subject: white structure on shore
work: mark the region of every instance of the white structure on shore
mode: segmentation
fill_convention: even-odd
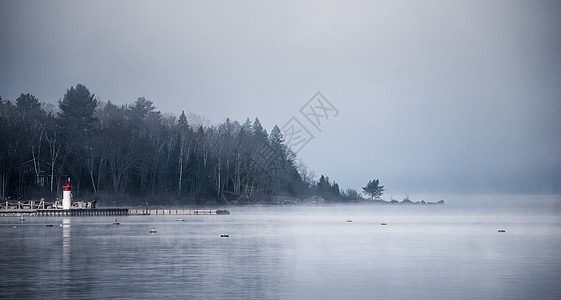
[[[65,186],[63,186],[63,196],[62,203],[63,209],[67,210],[71,209],[71,190],[72,186],[70,180],[70,178],[68,178],[67,185]]]

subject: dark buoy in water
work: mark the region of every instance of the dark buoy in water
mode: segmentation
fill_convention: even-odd
[[[347,219],[346,223],[347,222],[349,223],[353,221],[351,219]]]
[[[120,225],[120,224],[117,220],[116,218],[114,223],[113,221],[113,225]]]
[[[48,225],[45,226],[47,227],[53,227],[53,225],[52,224],[48,224]]]
[[[157,233],[157,232],[154,227],[148,232],[153,233]]]
[[[176,221],[183,222],[186,220],[179,218],[181,219],[176,219]]]
[[[499,229],[498,232],[500,233],[504,233],[507,231],[503,229]]]
[[[382,226],[386,226],[388,224],[386,223],[381,223]]]
[[[221,237],[229,237],[229,234],[221,234]]]

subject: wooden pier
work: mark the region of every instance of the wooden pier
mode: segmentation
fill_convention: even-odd
[[[231,213],[227,210],[199,209],[150,209],[146,208],[140,209],[116,208],[97,208],[92,203],[80,202],[75,202],[71,209],[62,209],[58,202],[48,202],[43,200],[37,201],[12,201],[0,202],[0,216],[20,216],[24,215],[37,216],[109,216],[138,215],[228,215]]]
[[[129,209],[125,208],[105,208],[101,209],[66,209],[68,210],[60,209],[4,209],[0,210],[0,216],[19,216],[23,215],[40,216],[121,216],[129,214]]]
[[[231,213],[227,210],[218,210],[198,209],[194,210],[176,209],[129,209],[129,214],[134,215],[228,215]]]

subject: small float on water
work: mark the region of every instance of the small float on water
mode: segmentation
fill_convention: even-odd
[[[347,223],[354,222],[350,219],[347,219],[346,223],[347,221]]]
[[[225,238],[230,236],[228,235],[230,234],[224,234],[226,233],[222,234],[221,233],[221,237]]]
[[[184,222],[185,220],[180,218],[175,220],[179,222]]]
[[[382,223],[379,225],[385,226],[389,224],[386,223]]]
[[[157,229],[156,231],[154,227],[148,232],[153,234],[158,232],[157,231]]]
[[[503,229],[499,229],[498,232],[500,233],[504,233],[507,231]]]
[[[120,225],[120,224],[117,220],[116,218],[115,221],[114,220],[113,225]]]

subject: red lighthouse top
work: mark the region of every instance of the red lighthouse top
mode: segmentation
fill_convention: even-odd
[[[70,181],[70,177],[69,179],[68,177],[67,184],[66,186],[63,186],[63,191],[71,191],[72,186]]]

